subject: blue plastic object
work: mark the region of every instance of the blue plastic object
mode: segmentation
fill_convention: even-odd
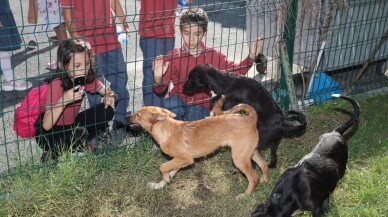
[[[126,44],[128,43],[127,34],[127,33],[123,31],[123,30],[120,26],[116,26],[116,28],[118,36],[118,41],[122,44]]]
[[[184,7],[188,6],[188,3],[184,0],[178,0],[178,4],[182,7]]]
[[[314,99],[315,102],[318,103],[324,102],[329,100],[332,98],[331,95],[336,93],[337,94],[342,94],[342,89],[340,85],[323,71],[319,71],[319,72],[315,74],[312,83],[311,89],[308,94],[308,95],[310,99]]]

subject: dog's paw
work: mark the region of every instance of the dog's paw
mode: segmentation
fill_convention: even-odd
[[[263,176],[261,177],[260,178],[260,183],[267,183],[269,181],[269,177],[267,176]]]
[[[164,180],[158,183],[154,182],[150,182],[149,181],[148,186],[152,189],[158,190],[161,189],[165,186],[166,182]]]
[[[240,200],[246,197],[247,195],[245,193],[241,193],[243,194],[240,194],[235,197],[237,199],[235,200]]]

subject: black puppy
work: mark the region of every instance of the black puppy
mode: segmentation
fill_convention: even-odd
[[[259,54],[256,58],[255,60],[256,66],[256,71],[260,73],[261,74],[266,74],[267,66],[267,59],[263,54]]]
[[[260,121],[258,121],[259,141],[258,147],[261,150],[269,147],[271,151],[271,161],[269,165],[270,169],[276,167],[277,157],[277,149],[281,139],[285,136],[293,136],[301,134],[306,129],[306,118],[303,113],[295,111],[286,112],[291,116],[291,120],[299,123],[294,125],[285,121],[283,112],[272,97],[270,93],[258,82],[252,79],[230,73],[221,73],[218,69],[206,64],[195,66],[188,75],[188,79],[184,85],[184,91],[189,94],[201,89],[206,88],[210,89],[218,96],[225,95],[225,101],[222,109],[227,110],[238,104],[243,103],[250,105],[256,110]],[[216,101],[217,97],[211,101]]]
[[[329,209],[329,196],[336,186],[338,182],[344,175],[348,158],[348,154],[347,145],[342,136],[344,132],[358,120],[360,109],[358,103],[350,97],[335,94],[334,97],[339,97],[348,101],[354,106],[354,113],[351,119],[330,133],[326,133],[320,136],[319,141],[311,153],[302,158],[296,165],[287,169],[281,176],[272,192],[268,201],[264,204],[260,204],[252,214],[253,217],[270,217],[280,216],[284,217],[291,216],[293,212],[299,209],[311,211],[314,217],[322,216]]]

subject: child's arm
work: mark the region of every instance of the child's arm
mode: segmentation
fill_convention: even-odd
[[[250,49],[249,55],[248,58],[252,61],[254,62],[257,56],[262,52],[263,46],[263,40],[264,40],[262,36],[259,36],[255,41],[255,42],[251,44]]]
[[[165,91],[167,87],[167,85],[163,84],[163,77],[165,74],[169,66],[169,62],[165,62],[164,64],[163,56],[161,54],[154,59],[152,67],[153,67],[154,75],[154,80],[155,88],[154,88],[157,93],[161,93]]]
[[[77,28],[74,22],[73,21],[73,15],[74,13],[73,6],[62,6],[62,1],[61,4],[63,11],[65,24],[71,37],[72,38],[76,39],[81,38],[77,31],[76,30]]]
[[[227,56],[218,51],[217,52],[218,57],[221,61],[215,61],[213,62],[220,64],[218,65],[213,65],[216,67],[222,70],[233,72],[237,74],[241,74],[245,75],[249,70],[253,64],[257,55],[261,53],[263,45],[263,39],[262,37],[258,37],[255,42],[251,44],[250,49],[249,55],[239,63],[236,63],[233,61],[228,60]]]
[[[122,24],[127,33],[128,31],[129,33],[129,24],[127,23],[125,14],[121,3],[120,0],[111,0],[111,7],[113,12],[118,18]]]
[[[65,92],[61,98],[56,103],[52,105],[51,109],[46,110],[43,119],[43,126],[44,130],[48,131],[49,130],[55,125],[61,115],[63,111],[67,105],[68,104],[78,100],[82,99],[83,95],[83,93],[78,91],[73,91],[79,88],[80,86],[78,85],[69,90]]]

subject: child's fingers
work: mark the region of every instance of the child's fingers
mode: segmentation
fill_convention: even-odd
[[[156,56],[154,60],[157,61],[163,59],[163,55],[160,55]]]
[[[259,51],[260,52],[261,51],[263,47],[264,39],[261,35],[259,38],[258,36],[257,43],[257,48]]]
[[[160,64],[164,63],[163,62],[163,58],[160,56],[159,56],[155,59],[155,63],[154,61],[155,65]]]
[[[161,62],[162,64],[163,58],[163,56],[161,55],[157,56],[156,56],[154,60],[152,65],[152,69],[155,70],[155,66],[156,68]]]
[[[164,65],[165,69],[167,69],[169,65],[170,62],[166,62]]]
[[[164,56],[160,55],[158,56],[154,59],[153,66],[153,70],[155,75],[157,76],[161,76],[165,73],[166,69],[166,64],[167,64],[168,67],[169,63],[168,63],[163,64],[163,57]]]
[[[262,53],[263,45],[264,40],[262,36],[259,36],[255,41],[255,43],[252,43],[251,47],[252,45],[251,49],[254,53],[255,56],[260,55],[258,54]]]
[[[77,93],[76,91],[77,98],[80,99],[83,97],[83,92],[78,91]]]
[[[77,91],[80,87],[80,85],[76,85],[78,86],[74,86],[72,89],[74,93],[76,89]]]
[[[83,96],[83,92],[78,91],[80,87],[80,85],[78,85],[74,87],[65,92],[64,96],[67,102],[68,101],[76,101],[82,98]]]
[[[170,62],[166,62],[163,67],[163,75],[164,75],[168,68]]]
[[[74,93],[70,101],[77,101],[83,98],[83,94],[79,92],[74,92]]]

